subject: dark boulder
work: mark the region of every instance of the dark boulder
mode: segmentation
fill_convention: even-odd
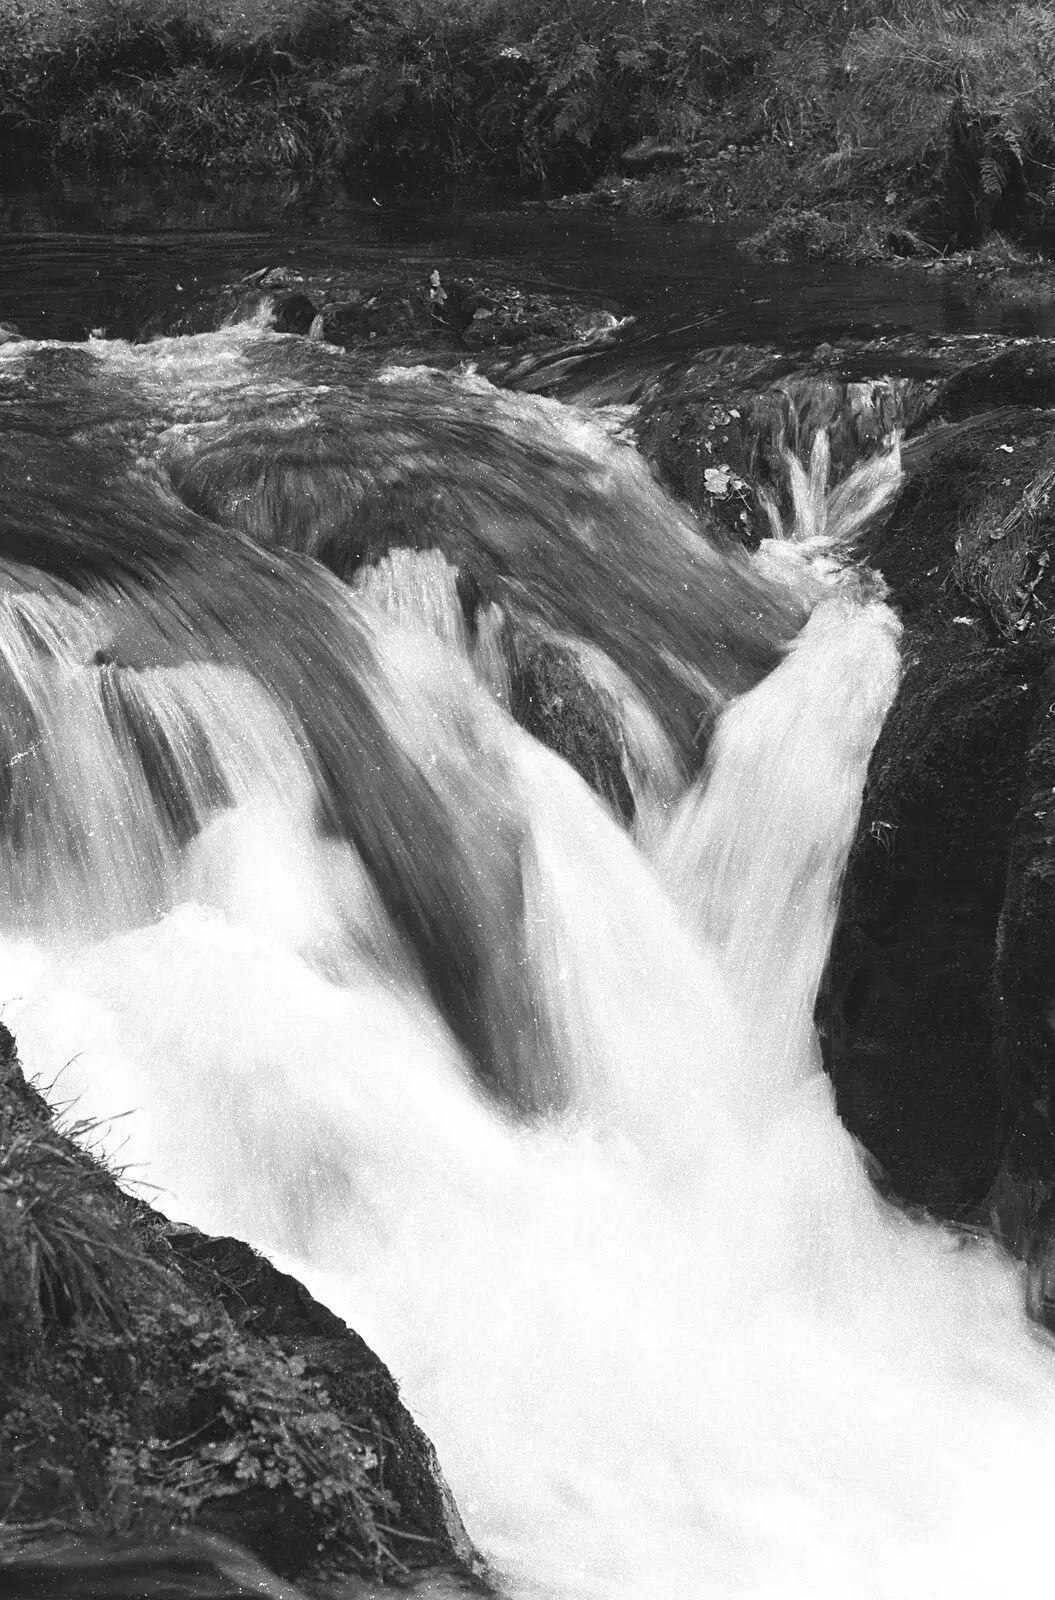
[[[1013,1118],[1008,1156],[1008,1174],[1030,1187],[1032,1206],[1055,1180],[1055,1132],[1052,1127],[1052,1100],[1055,1089],[1055,814],[1055,666],[1050,665],[1037,682],[1027,758],[1024,763],[1017,811],[1013,820],[1008,854],[1006,891],[997,934],[994,966],[997,1052],[1014,1091]]]
[[[272,326],[276,332],[283,333],[308,334],[317,315],[316,308],[311,300],[302,293],[295,292],[275,300],[274,304]]]
[[[941,383],[936,399],[936,411],[952,422],[979,413],[987,413],[1004,406],[1042,408],[1055,406],[1055,347],[1048,343],[1037,342],[1013,345],[997,354],[962,367]]]
[[[617,718],[603,700],[571,650],[529,632],[519,632],[512,647],[510,710],[517,722],[542,743],[569,762],[582,778],[628,823],[633,821],[636,806],[624,769],[622,740]]]
[[[1049,710],[1055,698],[1055,589],[1050,570],[1055,537],[1055,418],[1032,409],[974,413],[971,369],[944,384],[939,409],[966,419],[924,434],[906,449],[907,483],[894,512],[873,535],[866,557],[882,573],[907,627],[905,678],[873,755],[818,1017],[841,1116],[878,1161],[891,1194],[949,1217],[977,1216],[982,1205],[998,1210],[997,1225],[1017,1248],[1027,1249],[1037,1213],[1055,1185],[1055,1154],[1048,1112],[1055,1060],[1049,1014],[1055,991],[1047,979],[1055,920],[1055,853],[1049,801],[1055,789],[1055,746]],[[1010,1204],[1008,1186],[1029,1192],[1028,1206]],[[1002,358],[978,366],[1000,376]],[[1023,366],[1040,367],[1043,353],[1030,354]],[[999,403],[1010,396],[997,382],[991,391]]]
[[[858,830],[851,852],[830,966],[830,996],[823,1018],[827,1063],[835,1084],[840,1116],[882,1166],[892,1191],[902,1199],[953,1216],[981,1202],[997,1173],[1008,1134],[1013,1088],[1009,1067],[999,1057],[993,987],[997,934],[1006,888],[1008,851],[1044,657],[985,647],[969,637],[945,639],[916,650],[873,755]]]

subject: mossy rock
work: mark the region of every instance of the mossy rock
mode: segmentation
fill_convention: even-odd
[[[978,416],[922,438],[906,450],[907,483],[892,517],[872,533],[866,548],[867,559],[882,573],[904,618],[927,633],[953,622],[976,624],[988,638],[1009,640],[1048,635],[1055,597],[1048,554],[1055,528],[1055,416],[1016,409]]]
[[[819,367],[790,373],[762,384],[703,396],[658,396],[644,405],[636,430],[640,447],[675,493],[687,501],[717,535],[752,548],[772,532],[760,495],[770,496],[786,520],[792,511],[785,456],[788,452],[807,462],[815,436],[826,431],[830,443],[832,484],[837,484],[861,461],[876,453],[893,433],[917,425],[933,403],[928,386],[916,379],[866,378],[853,381]]]

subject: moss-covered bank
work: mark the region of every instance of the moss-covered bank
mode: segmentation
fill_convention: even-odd
[[[1051,205],[1055,126],[1055,22],[1041,2],[941,4],[931,0],[572,0],[264,0],[228,7],[215,0],[0,0],[0,147],[17,171],[71,161],[157,163],[238,171],[336,171],[356,183],[434,192],[436,185],[592,192],[595,202],[649,213],[756,220],[755,248],[768,255],[859,256],[919,253],[1044,226]]]
[[[295,1282],[234,1239],[214,1239],[172,1224],[124,1191],[85,1149],[85,1129],[63,1132],[21,1072],[11,1034],[0,1026],[0,1587],[6,1559],[34,1539],[116,1540],[123,1536],[163,1544],[176,1534],[205,1532],[234,1539],[287,1577],[319,1581],[354,1574],[385,1582],[440,1569],[474,1582],[481,1571],[428,1442],[403,1406],[390,1373],[361,1340]]]

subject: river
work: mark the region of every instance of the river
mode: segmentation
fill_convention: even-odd
[[[934,275],[749,265],[716,233],[535,208],[467,217],[292,200],[269,224],[266,197],[212,205],[190,184],[171,193],[9,198],[0,313],[33,341],[107,330],[76,357],[17,340],[0,348],[9,466],[0,577],[10,829],[2,842],[4,1002],[25,1061],[93,1118],[173,1217],[247,1238],[294,1271],[383,1355],[428,1434],[502,1593],[523,1600],[976,1600],[1046,1582],[1055,1385],[1050,1341],[1025,1320],[1020,1270],[995,1247],[888,1209],[836,1116],[811,1021],[870,753],[898,683],[900,622],[854,569],[850,528],[825,519],[821,460],[781,535],[752,556],[711,546],[587,397],[626,398],[646,375],[743,341],[793,354],[837,339],[1048,330],[1047,312],[968,305]],[[138,347],[117,338],[168,298],[278,261],[306,270],[505,275],[636,318],[620,342],[555,386],[580,404],[417,369],[366,375],[351,359],[246,326]],[[508,628],[557,642],[581,663],[618,725],[634,826],[510,718]],[[861,466],[876,505],[898,487],[895,449]],[[219,525],[241,505],[256,543]],[[468,609],[454,570],[478,583]],[[265,477],[288,456],[297,477]]]

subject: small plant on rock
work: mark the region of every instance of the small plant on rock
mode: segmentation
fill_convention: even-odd
[[[125,1324],[120,1291],[132,1273],[155,1272],[153,1265],[114,1224],[106,1192],[113,1181],[104,1168],[91,1168],[63,1137],[47,1126],[16,1130],[0,1125],[0,1341],[13,1338],[17,1343],[55,1323],[65,1326],[97,1315],[118,1329]],[[70,1129],[72,1137],[82,1142],[93,1133],[93,1124],[81,1123]]]

